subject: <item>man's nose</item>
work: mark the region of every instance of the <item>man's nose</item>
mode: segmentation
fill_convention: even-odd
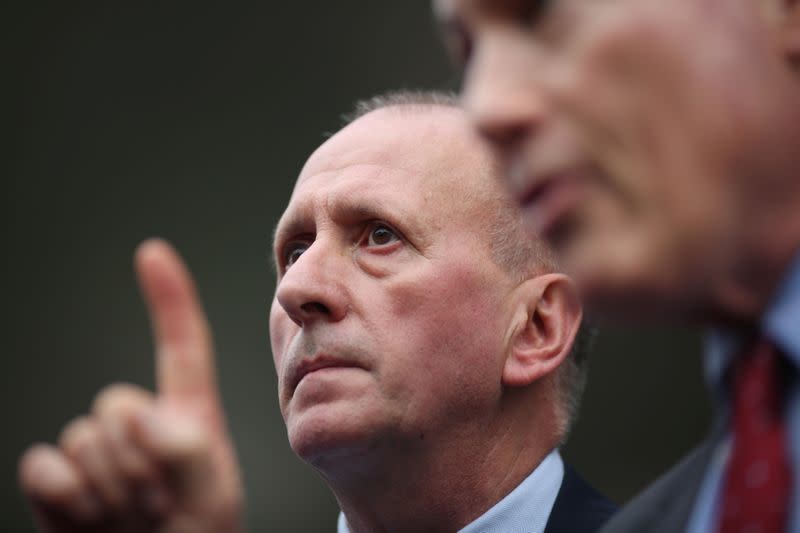
[[[331,247],[318,240],[313,243],[287,270],[279,282],[276,292],[278,302],[292,320],[303,328],[316,321],[337,322],[345,317],[348,307],[348,292],[344,270],[340,267],[341,259]]]
[[[520,42],[520,37],[502,35],[486,36],[476,49],[465,74],[462,101],[479,133],[497,149],[505,151],[514,149],[537,132],[545,118],[546,112],[545,96],[539,85],[537,77],[530,70],[536,68],[536,61],[529,42]]]

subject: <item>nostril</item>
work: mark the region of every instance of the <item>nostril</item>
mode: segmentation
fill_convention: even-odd
[[[308,302],[301,305],[301,309],[308,314],[330,314],[330,310],[323,304],[318,302]]]

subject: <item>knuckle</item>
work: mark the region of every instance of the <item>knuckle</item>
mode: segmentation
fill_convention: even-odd
[[[210,436],[203,426],[196,420],[189,416],[175,416],[163,421],[162,428],[163,432],[158,440],[157,451],[163,461],[177,465],[191,465],[205,462],[210,454],[211,450]]]
[[[97,415],[103,417],[124,416],[125,414],[151,402],[153,397],[150,392],[132,384],[122,383],[114,383],[103,388],[96,396],[93,402],[92,408],[92,412]]]
[[[113,460],[115,468],[129,481],[134,483],[153,477],[153,469],[150,461],[145,452],[137,444],[126,428],[112,420],[103,425],[107,439],[109,456]]]
[[[42,463],[50,453],[49,446],[42,444],[34,444],[24,451],[18,462],[18,476],[19,482],[24,491],[29,492],[38,486],[39,475],[38,474]]]
[[[96,423],[86,415],[75,419],[68,423],[63,430],[59,438],[59,446],[68,456],[75,457],[94,446],[99,436],[99,432]]]
[[[208,436],[201,426],[197,424],[186,422],[175,432],[173,441],[174,445],[172,452],[175,454],[176,459],[190,461],[203,460],[209,453],[211,448]]]
[[[83,487],[80,479],[70,468],[67,461],[59,451],[51,446],[43,444],[32,445],[19,460],[19,482],[24,493],[34,500],[46,502],[52,505],[64,504],[83,492]]]

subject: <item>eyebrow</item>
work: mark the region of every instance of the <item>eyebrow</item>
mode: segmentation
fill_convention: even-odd
[[[426,223],[424,215],[426,211],[416,204],[406,204],[404,208],[397,205],[386,206],[378,197],[371,198],[355,199],[344,197],[338,199],[331,203],[330,211],[332,219],[336,222],[343,225],[350,224],[360,221],[379,220],[385,221],[401,234],[403,239],[413,248],[419,251],[428,246],[430,236],[421,230]]]
[[[355,201],[347,198],[335,200],[332,204],[330,211],[333,219],[345,221],[356,219],[360,220],[365,219],[378,219],[391,218],[391,211],[385,208],[375,206],[374,202],[366,203],[359,200]]]

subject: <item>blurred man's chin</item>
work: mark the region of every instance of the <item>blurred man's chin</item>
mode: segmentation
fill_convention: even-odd
[[[661,292],[648,287],[644,288],[637,288],[633,286],[628,289],[611,289],[607,287],[602,287],[584,290],[584,296],[586,303],[586,314],[593,324],[619,326],[635,324],[642,325],[652,325],[661,324],[665,322],[683,322],[685,305],[678,299],[668,301]]]
[[[674,319],[685,314],[691,305],[692,296],[686,294],[685,276],[679,275],[680,263],[659,260],[661,248],[659,243],[638,232],[609,232],[602,236],[598,235],[577,237],[564,248],[561,256],[562,266],[574,279],[584,300],[587,312],[597,321],[611,323],[648,323]]]
[[[672,322],[687,322],[687,316],[692,315],[695,305],[696,295],[687,294],[684,286],[666,281],[664,277],[650,276],[650,272],[642,270],[640,275],[598,272],[594,273],[588,272],[576,279],[581,294],[584,299],[587,315],[591,317],[595,323],[607,323],[612,325],[635,324],[650,325],[655,323]]]

